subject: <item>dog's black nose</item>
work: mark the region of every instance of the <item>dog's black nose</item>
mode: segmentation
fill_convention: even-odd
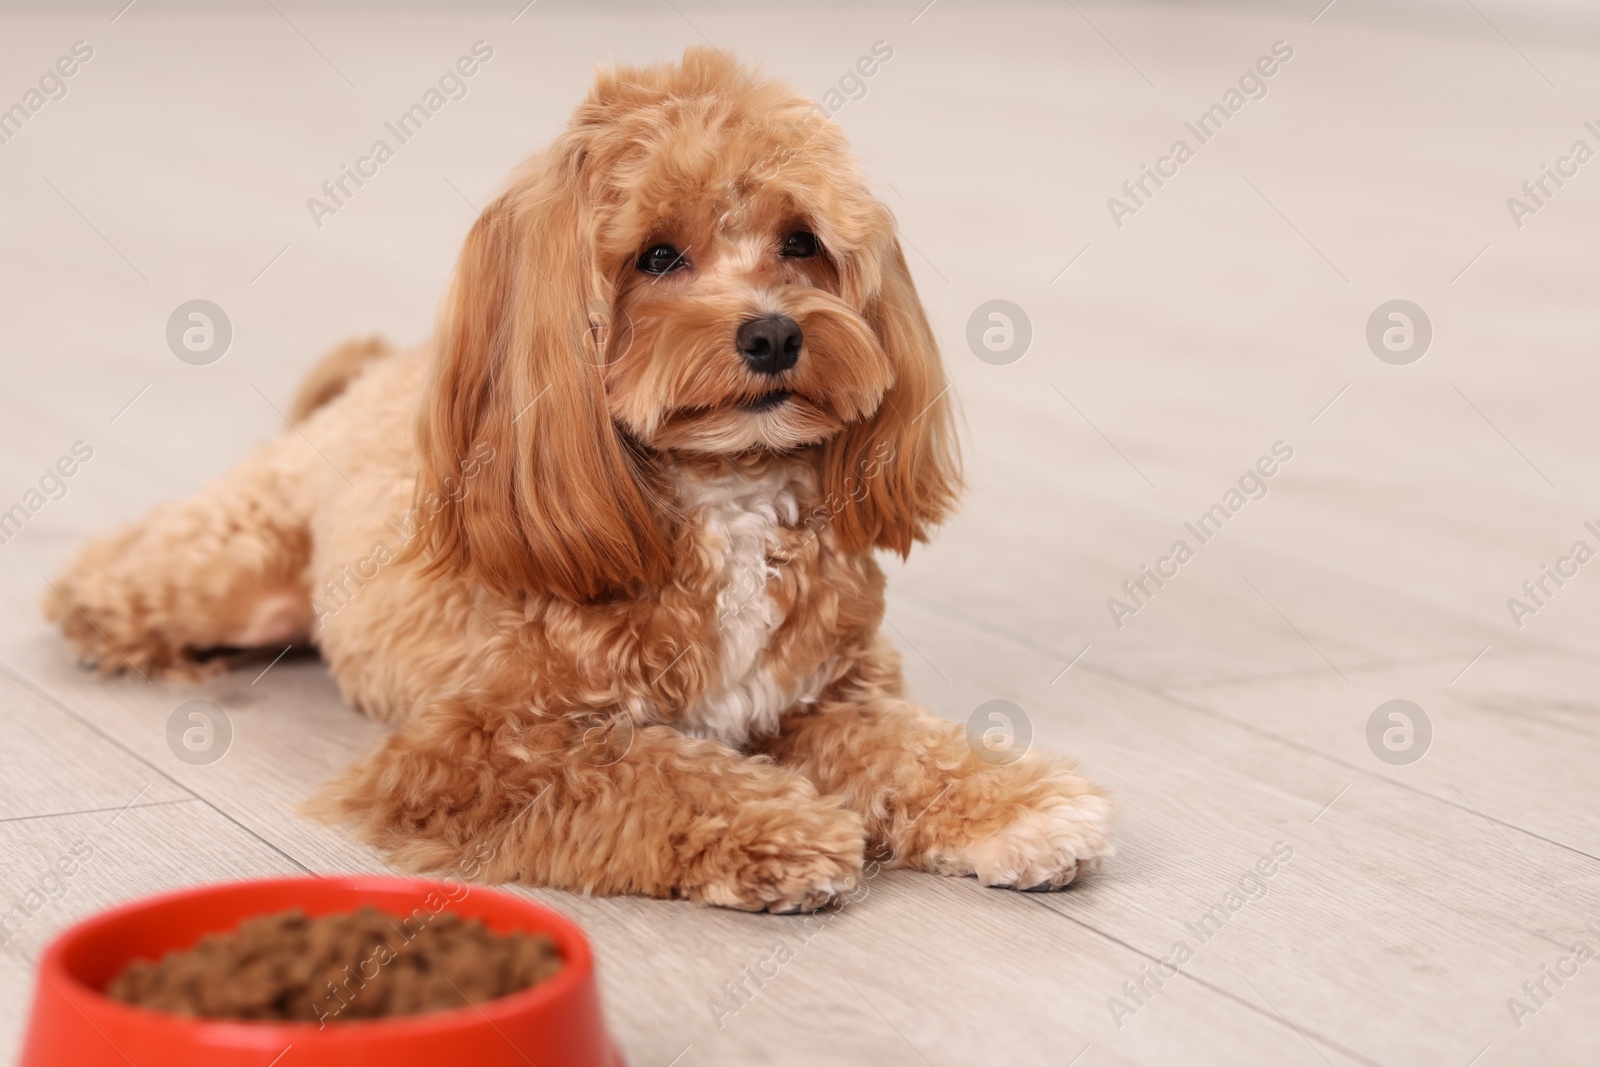
[[[801,327],[790,316],[774,314],[745,321],[736,332],[736,346],[751,369],[762,374],[775,375],[794,366],[798,360],[803,339]]]

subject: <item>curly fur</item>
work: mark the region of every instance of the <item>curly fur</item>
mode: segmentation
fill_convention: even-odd
[[[868,192],[838,130],[791,90],[695,48],[679,64],[605,71],[563,134],[523,166],[470,230],[432,343],[404,352],[360,341],[330,355],[301,390],[296,429],[263,446],[221,481],[85,548],[54,587],[46,607],[84,657],[103,668],[193,675],[208,648],[313,641],[350,703],[397,728],[385,745],[324,788],[311,810],[355,827],[402,866],[449,871],[471,856],[485,877],[596,892],[679,896],[740,909],[812,909],[856,886],[867,846],[892,851],[894,864],[1024,887],[1062,885],[1109,853],[1110,802],[1060,760],[1034,755],[1002,768],[977,759],[960,731],[905,701],[897,656],[878,630],[885,603],[876,547],[905,553],[950,510],[960,484],[945,374],[886,209]],[[751,372],[733,343],[741,322],[767,313],[791,316],[805,335],[798,362],[776,379]],[[664,240],[685,251],[687,268],[660,276],[635,269],[641,250]],[[786,233],[815,232],[818,255],[781,256]],[[758,410],[751,403],[780,385],[786,396]]]

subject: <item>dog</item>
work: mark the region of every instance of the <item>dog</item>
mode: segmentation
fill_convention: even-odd
[[[1035,751],[1002,763],[969,746],[965,732],[907,700],[897,652],[881,632],[885,580],[873,550],[905,554],[951,511],[961,483],[949,385],[887,209],[869,191],[839,129],[802,96],[706,47],[673,64],[605,70],[554,144],[525,162],[470,229],[432,343],[408,351],[362,341],[331,354],[303,387],[286,430],[209,488],[87,546],[54,585],[46,609],[88,664],[187,677],[217,667],[204,650],[314,643],[350,704],[396,728],[379,751],[344,771],[307,805],[317,817],[352,827],[400,867],[449,872],[470,861],[480,877],[599,894],[643,894],[755,911],[812,911],[858,889],[865,859],[1020,889],[1059,889],[1110,855],[1111,800],[1065,761]]]

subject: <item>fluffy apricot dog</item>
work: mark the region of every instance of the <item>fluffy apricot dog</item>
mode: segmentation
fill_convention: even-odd
[[[946,377],[886,208],[870,194],[839,130],[807,100],[706,48],[673,65],[606,70],[555,144],[526,162],[470,230],[432,343],[406,352],[367,342],[334,353],[303,388],[291,431],[263,446],[217,483],[87,547],[58,582],[48,610],[86,658],[104,668],[194,674],[204,649],[306,642],[318,646],[349,702],[397,728],[379,751],[342,773],[312,804],[319,816],[353,825],[397,863],[589,892],[651,894],[751,910],[811,910],[857,886],[868,847],[897,865],[1025,889],[1061,887],[1109,854],[1110,801],[1063,762],[1034,752],[1005,766],[976,756],[962,730],[905,699],[898,655],[881,633],[884,579],[872,551],[905,553],[948,513],[960,485]]]

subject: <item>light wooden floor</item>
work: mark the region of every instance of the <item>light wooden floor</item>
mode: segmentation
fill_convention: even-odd
[[[276,413],[318,352],[352,334],[422,337],[461,235],[513,162],[554,134],[598,61],[668,58],[705,35],[820,96],[881,39],[895,54],[837,114],[896,214],[966,412],[971,490],[962,515],[891,577],[889,622],[919,696],[952,720],[997,697],[1023,707],[1038,744],[1073,751],[1121,800],[1120,855],[1098,876],[1060,895],[1024,895],[896,872],[812,936],[802,921],[649,901],[533,894],[584,923],[597,946],[608,1014],[632,1064],[1301,1064],[1466,1067],[1600,1062],[1600,961],[1557,983],[1545,978],[1581,939],[1600,951],[1600,562],[1585,566],[1517,629],[1505,602],[1600,524],[1599,331],[1600,162],[1587,163],[1517,228],[1505,202],[1600,124],[1600,32],[1582,10],[1486,0],[1421,5],[1309,0],[1241,8],[1114,5],[1027,11],[909,2],[847,11],[660,4],[604,15],[515,0],[453,14],[246,5],[223,14],[120,1],[0,19],[0,108],[81,38],[95,54],[0,153],[0,510],[81,439],[94,456],[0,553],[0,911],[25,901],[60,854],[84,839],[96,853],[0,952],[0,1050],[19,1041],[34,956],[57,929],[110,903],[174,886],[282,872],[382,870],[370,850],[292,813],[317,782],[376,742],[381,731],[345,708],[316,660],[290,658],[193,689],[83,674],[36,612],[41,589],[75,542],[219,474],[281,424]],[[470,87],[318,230],[303,205],[479,38],[496,50]],[[1294,458],[1120,630],[1105,605],[1281,439]],[[1294,58],[1119,229],[1105,204],[1281,39]],[[225,359],[203,368],[178,362],[162,337],[172,308],[199,296],[225,307],[236,333]],[[167,748],[168,715],[196,695],[225,707],[236,735],[220,762],[192,767]],[[1389,366],[1366,347],[1367,316],[1394,297],[1422,305],[1435,335],[1421,362]],[[1025,309],[1034,340],[1019,363],[981,363],[964,340],[969,314],[996,297]],[[1424,708],[1434,736],[1420,762],[1390,766],[1368,748],[1367,720],[1398,697]],[[1189,931],[1280,842],[1293,856],[1203,945]],[[719,1028],[709,1005],[780,940],[797,956]],[[1196,955],[1140,1005],[1123,991],[1182,939]],[[1518,1020],[1507,1002],[1543,978],[1542,1008]]]

